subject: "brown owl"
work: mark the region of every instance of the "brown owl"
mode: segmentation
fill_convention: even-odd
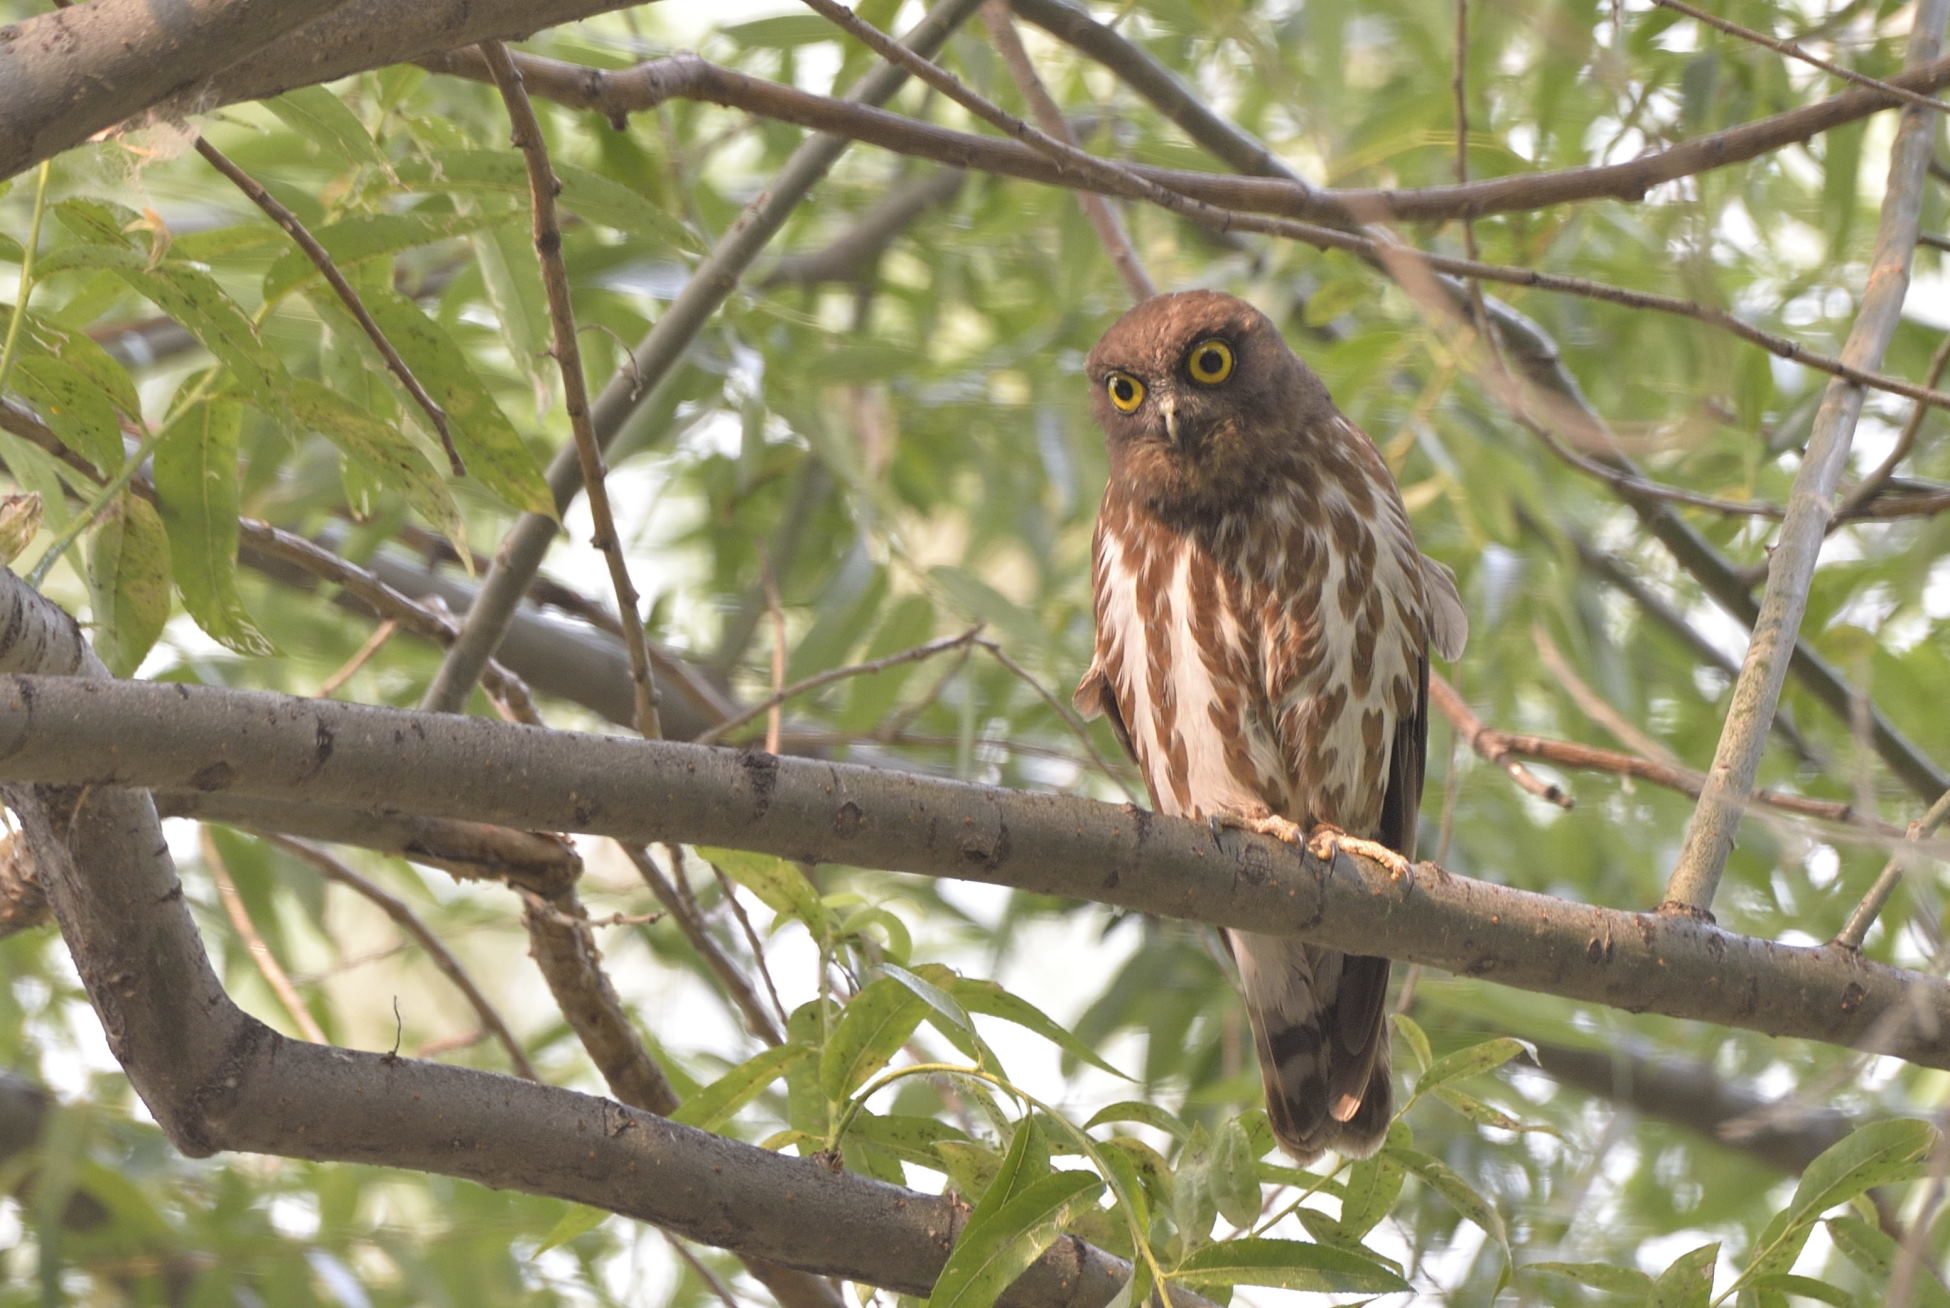
[[[1425,751],[1429,646],[1448,659],[1460,654],[1468,627],[1452,574],[1418,552],[1398,489],[1373,443],[1338,411],[1318,377],[1288,348],[1267,316],[1225,293],[1197,291],[1151,297],[1122,317],[1100,340],[1086,363],[1097,417],[1107,436],[1110,472],[1093,542],[1095,656],[1074,697],[1079,711],[1106,714],[1162,812],[1245,827],[1299,843],[1308,831],[1368,854],[1381,845],[1399,870],[1413,857]],[[1269,1116],[1280,1145],[1303,1164],[1327,1149],[1362,1157],[1379,1147],[1392,1113],[1385,1007],[1389,961],[1242,931],[1228,931],[1262,1068]]]

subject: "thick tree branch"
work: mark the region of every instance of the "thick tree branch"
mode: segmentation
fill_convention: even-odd
[[[161,6],[142,0],[99,2],[40,13],[0,31],[0,121],[9,125],[0,139],[0,179],[10,177],[148,109],[191,115],[239,100],[256,99],[484,39],[515,36],[627,6],[612,0],[443,0],[404,6],[385,0],[192,0]]]
[[[503,1076],[286,1039],[235,1007],[209,965],[147,793],[115,786],[23,784],[0,785],[32,848],[65,938],[115,1055],[172,1143],[194,1157],[227,1150],[418,1169],[598,1206],[749,1257],[916,1294],[926,1294],[967,1218],[967,1206],[950,1196],[930,1196],[718,1137],[606,1100]],[[130,685],[109,681],[68,618],[8,574],[0,573],[0,668],[34,667],[84,675],[21,679],[23,683],[112,692]],[[1106,1303],[1130,1276],[1129,1265],[1073,1237],[1051,1247],[1004,1295],[1004,1304],[1090,1308]],[[484,720],[413,713],[434,727]],[[1179,1292],[1172,1300],[1196,1308],[1207,1301]]]
[[[516,826],[595,832],[634,842],[675,841],[728,845],[791,857],[983,881],[1377,953],[1581,1000],[1860,1047],[1950,1068],[1950,984],[1829,947],[1797,948],[1728,933],[1688,917],[1603,909],[1433,871],[1400,883],[1378,865],[1347,857],[1330,867],[1266,839],[1214,834],[1203,825],[1070,797],[1018,793],[888,771],[686,745],[583,736],[492,721],[187,686],[18,677],[0,683],[0,779],[73,785],[224,789],[236,795],[302,796],[323,804],[492,820]]]
[[[1862,388],[1837,381],[1827,387],[1790,494],[1789,508],[1771,552],[1768,579],[1720,740],[1666,891],[1666,905],[1681,912],[1708,913],[1762,754],[1794,651],[1820,549],[1836,506],[1835,494],[1865,397]],[[1903,110],[1891,159],[1887,192],[1861,307],[1844,348],[1844,358],[1860,368],[1877,369],[1900,320],[1918,233],[1923,191],[1938,121],[1931,113],[1912,107]],[[1934,59],[1941,48],[1950,0],[1928,0],[1917,10],[1908,63],[1914,68]]]

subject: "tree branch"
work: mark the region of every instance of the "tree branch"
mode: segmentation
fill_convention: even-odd
[[[1265,838],[1214,834],[1204,825],[1080,799],[1007,791],[882,770],[685,745],[583,736],[502,722],[189,686],[17,677],[0,683],[0,779],[72,785],[224,789],[236,795],[302,796],[324,804],[493,820],[511,825],[594,832],[637,843],[672,841],[725,845],[793,857],[989,882],[1389,956],[1575,999],[1859,1047],[1950,1068],[1950,983],[1859,959],[1851,950],[1788,946],[1728,933],[1688,917],[1603,909],[1430,870],[1404,883],[1378,865],[1348,856],[1330,867]]]
[[[749,1257],[918,1295],[927,1293],[966,1221],[968,1207],[950,1195],[931,1196],[719,1137],[607,1100],[509,1077],[286,1039],[236,1008],[209,965],[147,793],[118,787],[27,784],[0,784],[0,796],[21,822],[81,979],[102,1021],[111,1048],[171,1143],[193,1157],[229,1150],[417,1169],[602,1207]],[[112,694],[131,685],[109,681],[71,619],[6,573],[0,573],[0,666],[82,674],[20,678],[19,683]],[[1095,1308],[1109,1301],[1130,1276],[1130,1265],[1071,1236],[1059,1240],[1003,1295],[1005,1305]],[[439,714],[411,714],[430,725],[487,721]],[[1173,1304],[1210,1308],[1199,1296],[1174,1290]]]
[[[1771,552],[1768,580],[1720,740],[1666,891],[1666,906],[1678,911],[1708,913],[1766,742],[1767,736],[1796,645],[1809,590],[1864,397],[1861,387],[1833,381],[1827,388],[1790,495],[1789,508]],[[1844,359],[1868,370],[1878,367],[1899,322],[1918,233],[1923,190],[1938,122],[1913,106],[1903,111],[1890,163],[1887,195],[1859,312],[1844,348]],[[1908,62],[1913,68],[1934,58],[1941,47],[1950,0],[1929,0],[1918,9]]]

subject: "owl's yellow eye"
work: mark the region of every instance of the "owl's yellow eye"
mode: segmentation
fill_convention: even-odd
[[[1214,385],[1224,381],[1231,375],[1234,367],[1234,355],[1232,350],[1223,340],[1209,339],[1194,346],[1187,357],[1187,369],[1192,379],[1202,384]]]
[[[1142,403],[1146,393],[1145,385],[1135,377],[1123,372],[1112,372],[1106,381],[1106,389],[1112,403],[1120,412],[1131,413]]]

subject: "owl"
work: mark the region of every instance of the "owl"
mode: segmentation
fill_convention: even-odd
[[[1425,754],[1429,649],[1457,658],[1468,629],[1452,573],[1419,553],[1398,488],[1373,443],[1338,411],[1319,378],[1290,350],[1265,314],[1225,293],[1193,291],[1148,298],[1108,329],[1086,361],[1096,416],[1106,435],[1110,470],[1093,543],[1094,656],[1073,701],[1086,716],[1102,713],[1141,770],[1154,807],[1166,813],[1382,855],[1399,873],[1413,857]],[[1385,1007],[1389,961],[1233,929],[1225,933],[1236,962],[1276,1140],[1302,1164],[1330,1148],[1345,1156],[1368,1156],[1383,1140],[1393,1111]]]

